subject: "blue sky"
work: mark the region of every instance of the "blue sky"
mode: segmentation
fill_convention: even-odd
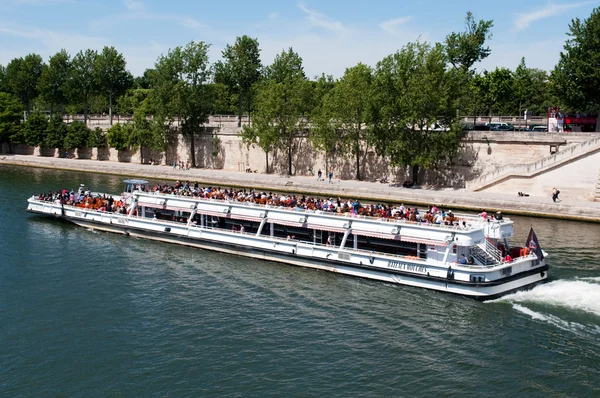
[[[600,1],[549,2],[545,0],[468,1],[464,0],[372,0],[368,1],[338,0],[325,1],[307,0],[299,1],[178,0],[162,1],[140,0],[0,0],[0,64],[6,65],[11,59],[33,52],[41,54],[45,60],[64,47],[71,55],[85,48],[101,49],[105,45],[114,46],[126,56],[129,70],[136,76],[153,65],[158,56],[179,45],[183,45],[192,40],[211,43],[211,61],[219,60],[225,44],[234,42],[236,36],[246,34],[259,40],[263,64],[270,64],[276,54],[291,46],[303,57],[305,70],[310,77],[324,73],[340,77],[346,68],[362,62],[372,66],[411,40],[442,41],[451,31],[463,31],[465,12],[472,11],[477,19],[494,19],[493,37],[489,43],[493,54],[477,67],[490,70],[498,66],[515,67],[524,55],[528,66],[551,70],[556,63],[565,40],[569,22],[574,18],[587,18]]]

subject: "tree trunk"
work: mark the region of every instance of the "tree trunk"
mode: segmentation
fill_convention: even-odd
[[[265,151],[266,161],[266,174],[269,174],[269,157],[268,159],[269,152],[267,151]]]
[[[358,126],[358,128],[356,146],[355,148],[356,152],[356,179],[360,181],[361,180],[360,169],[360,138],[361,124],[359,121]]]
[[[239,102],[238,113],[238,127],[241,127],[242,120],[243,106],[243,101],[242,90],[240,90],[239,99],[238,97]]]
[[[110,124],[112,127],[113,123],[112,108],[112,92],[113,91],[109,92],[109,114]]]
[[[419,169],[419,165],[413,165],[412,168],[412,181],[413,185],[417,185],[418,183],[418,177]]]
[[[140,145],[140,156],[141,164],[144,164],[143,147],[144,146]]]
[[[292,146],[291,141],[288,145],[288,175],[291,176],[292,174]]]
[[[194,139],[195,135],[193,132],[190,134],[191,144],[191,160],[192,168],[196,168],[196,163],[195,148],[195,144]]]

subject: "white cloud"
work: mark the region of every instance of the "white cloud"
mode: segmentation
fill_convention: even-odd
[[[133,11],[143,11],[145,7],[144,6],[143,2],[140,0],[123,0],[124,4],[128,10]]]
[[[275,12],[272,12],[268,14],[268,20],[273,21],[277,20],[279,17],[279,13]]]
[[[532,22],[552,17],[560,14],[568,10],[577,8],[594,3],[594,1],[562,4],[548,4],[541,8],[528,12],[519,14],[514,22],[515,30],[523,30],[528,28]]]
[[[41,55],[51,55],[63,48],[72,54],[77,52],[82,49],[92,48],[99,49],[108,43],[108,39],[103,37],[91,36],[70,32],[60,32],[36,27],[5,23],[0,26],[0,34],[10,35],[32,40],[37,42],[43,46],[40,50]]]
[[[181,21],[182,25],[187,27],[190,28],[197,28],[204,27],[204,25],[198,21],[190,17],[182,17]],[[181,17],[176,17],[175,20],[179,19]]]
[[[408,22],[412,20],[411,15],[406,17],[396,18],[385,21],[380,24],[379,23],[379,27],[390,34],[394,35],[398,35],[400,33],[399,28],[406,24]]]
[[[174,25],[183,26],[191,29],[206,28],[206,26],[197,20],[188,16],[177,14],[171,14],[155,13],[142,10],[138,12],[130,12],[112,15],[95,19],[87,22],[91,32],[104,32],[109,28],[117,26],[121,27],[123,22],[138,21],[144,22],[157,21],[172,22]]]
[[[301,10],[307,14],[307,17],[311,24],[312,25],[329,31],[341,33],[347,30],[346,29],[341,22],[332,20],[326,16],[316,11],[308,9],[304,4],[300,2],[298,6]]]

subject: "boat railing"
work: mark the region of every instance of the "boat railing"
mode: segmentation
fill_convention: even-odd
[[[280,210],[301,212],[305,214],[313,214],[322,215],[352,219],[357,219],[391,223],[399,225],[408,225],[425,226],[435,228],[450,230],[465,230],[479,229],[480,227],[471,225],[464,228],[460,226],[430,223],[426,223],[421,221],[411,221],[404,219],[366,216],[347,212],[341,213],[318,210],[300,209],[293,207],[265,205],[252,202],[222,199],[208,198],[180,195],[172,193],[168,194],[152,191],[147,191],[143,194],[148,194],[156,196],[162,196],[182,198],[186,199],[206,201],[214,203],[231,204]],[[475,217],[465,218],[461,217],[455,220],[460,223],[463,219],[466,221],[476,221]]]

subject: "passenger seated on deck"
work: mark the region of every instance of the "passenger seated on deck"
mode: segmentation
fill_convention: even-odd
[[[464,254],[462,254],[461,253],[460,258],[458,262],[460,264],[467,264],[467,260]]]

